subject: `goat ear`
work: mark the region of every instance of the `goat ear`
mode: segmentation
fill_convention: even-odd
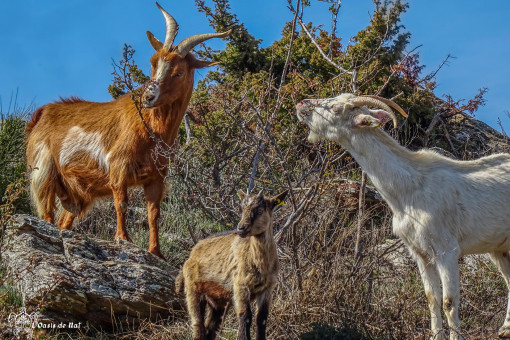
[[[355,127],[369,127],[376,128],[383,125],[388,121],[391,120],[391,116],[385,111],[381,110],[370,110],[374,115],[359,114],[355,116],[353,122]]]
[[[381,125],[385,125],[387,122],[392,120],[392,119],[391,115],[387,112],[379,109],[380,110],[370,110],[372,115],[375,115],[380,122],[381,122]]]
[[[246,194],[244,191],[240,190],[238,190],[237,194],[239,198],[241,201],[245,198]]]
[[[286,196],[288,193],[288,191],[285,191],[270,199],[269,200],[273,209],[278,206],[285,204],[284,200]]]
[[[194,60],[192,64],[192,67],[196,69],[199,69],[209,67],[220,64],[220,62],[207,61],[201,60]]]
[[[150,31],[146,31],[147,36],[150,43],[153,48],[157,51],[158,51],[163,47],[163,43],[160,42]]]

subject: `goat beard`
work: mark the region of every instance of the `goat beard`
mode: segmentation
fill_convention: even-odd
[[[235,231],[234,233],[242,238],[246,238],[248,235],[250,231],[246,230],[242,231]]]

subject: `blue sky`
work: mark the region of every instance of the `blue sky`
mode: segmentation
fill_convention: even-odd
[[[112,80],[112,59],[119,60],[123,43],[129,43],[136,50],[135,59],[145,72],[149,74],[149,59],[153,51],[144,32],[150,29],[160,40],[164,40],[165,28],[164,19],[152,0],[28,0],[12,1],[2,0],[0,6],[0,94],[3,110],[7,109],[11,95],[18,91],[18,104],[22,106],[33,103],[37,106],[56,100],[60,97],[78,96],[91,101],[107,101],[111,99],[106,89]],[[410,49],[422,45],[418,50],[422,63],[426,65],[424,74],[433,71],[449,53],[454,57],[438,74],[436,94],[450,93],[454,98],[472,98],[482,86],[488,88],[487,105],[479,110],[476,116],[498,130],[497,118],[500,117],[506,131],[510,134],[510,119],[505,112],[510,112],[510,22],[510,0],[479,1],[469,0],[420,1],[410,0],[408,9],[401,22],[412,35]],[[255,1],[231,0],[232,11],[256,38],[262,39],[262,46],[267,46],[279,38],[284,23],[292,19],[285,0],[261,0]],[[192,0],[160,0],[160,4],[175,17],[180,26],[176,42],[192,34],[212,32],[203,13],[198,13]],[[374,6],[372,0],[343,0],[339,17],[338,34],[345,42],[368,24]],[[306,9],[304,19],[330,29],[330,16],[327,3],[312,0],[312,6]],[[203,76],[207,70],[198,70],[197,77]],[[225,43],[215,42],[214,47],[221,48]]]

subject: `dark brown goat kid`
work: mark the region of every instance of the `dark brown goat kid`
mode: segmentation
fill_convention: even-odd
[[[70,229],[76,216],[83,216],[97,198],[113,195],[117,218],[117,230],[114,239],[130,240],[126,227],[126,213],[128,201],[127,188],[133,186],[143,186],[147,205],[150,232],[149,252],[162,257],[159,244],[157,219],[160,212],[160,203],[164,194],[164,178],[167,174],[169,159],[163,155],[152,155],[150,151],[155,147],[155,141],[151,136],[152,132],[157,139],[173,146],[193,89],[195,69],[207,67],[216,63],[198,60],[190,53],[191,48],[208,39],[226,37],[231,32],[194,35],[183,40],[176,46],[172,46],[179,27],[173,17],[157,4],[165,18],[167,28],[164,44],[155,38],[153,34],[147,31],[148,40],[156,51],[151,60],[151,80],[145,87],[141,99],[142,105],[141,114],[148,128],[144,125],[131,94],[127,94],[113,101],[104,103],[90,102],[74,98],[66,99],[40,107],[35,113],[27,129],[27,163],[33,170],[31,174],[31,194],[39,215],[54,224],[57,197],[64,209],[58,221],[58,228]]]
[[[251,301],[256,300],[257,310],[256,321],[257,327],[256,340],[266,339],[266,327],[273,289],[276,285],[279,266],[276,245],[273,234],[273,209],[282,203],[287,191],[272,198],[265,198],[260,194],[245,194],[240,191],[242,216],[236,231],[226,235],[212,236],[197,243],[190,255],[176,281],[176,289],[179,293],[184,287],[188,310],[195,340],[215,340],[224,316],[232,302],[237,313],[239,321],[238,340],[250,340],[250,331],[252,320]]]

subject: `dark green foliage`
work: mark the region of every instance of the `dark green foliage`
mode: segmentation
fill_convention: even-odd
[[[0,124],[0,206],[7,203],[10,198],[6,196],[9,185],[13,184],[24,178],[26,170],[25,149],[25,134],[26,122],[23,118],[30,109],[24,110],[15,109],[15,113],[2,114],[2,118]],[[30,212],[30,205],[27,193],[23,193],[13,202],[15,211],[19,213],[26,212]]]
[[[115,70],[111,73],[114,77],[113,83],[108,86],[108,91],[114,100],[115,99],[129,92],[131,92],[149,80],[151,77],[146,76],[141,69],[139,69],[133,58],[135,51],[130,45],[124,43],[122,58],[117,65],[116,61],[111,61]]]
[[[20,308],[18,307],[22,307],[22,297],[18,294],[14,288],[7,284],[4,284],[0,286],[0,306],[3,306],[5,309],[5,306],[15,307]]]
[[[214,12],[210,7],[206,6],[204,0],[194,0],[199,11],[204,13],[208,17],[212,27],[218,32],[223,32],[232,29],[232,34],[227,38],[229,42],[224,50],[216,54],[209,50],[198,54],[202,57],[208,57],[212,54],[213,60],[220,61],[226,73],[234,77],[240,77],[247,72],[256,73],[264,69],[268,66],[267,56],[260,50],[259,45],[261,40],[256,38],[247,31],[243,23],[240,23],[235,14],[230,13],[230,5],[228,0],[214,0]]]
[[[362,335],[363,334],[357,330],[349,327],[336,328],[330,325],[323,323],[313,323],[312,326],[312,330],[301,335],[299,339],[302,340],[366,340],[371,339]]]

